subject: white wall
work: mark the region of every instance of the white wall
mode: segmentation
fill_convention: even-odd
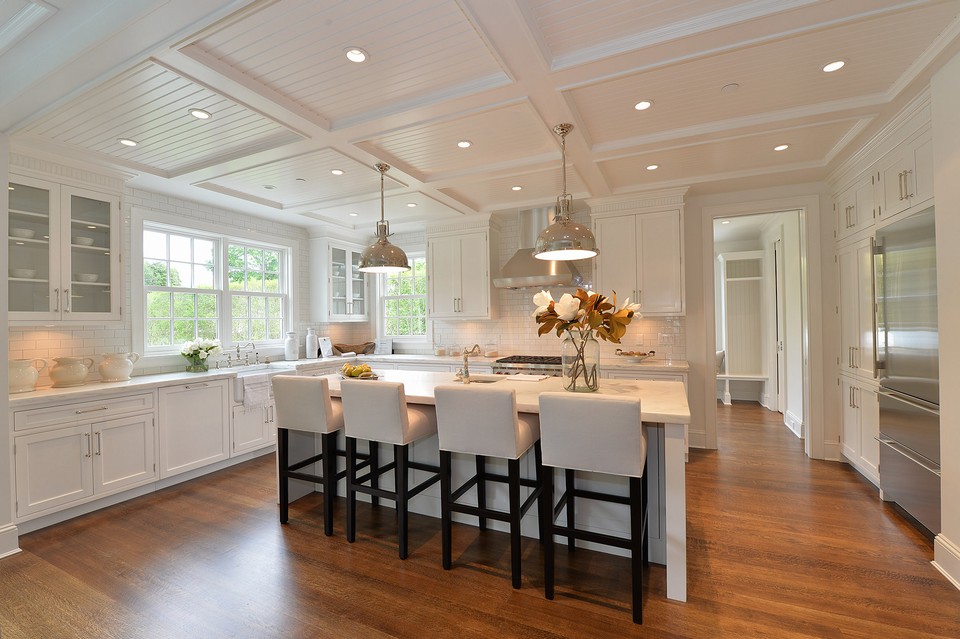
[[[941,403],[941,504],[942,526],[935,544],[935,563],[960,588],[960,468],[960,395],[954,392],[960,385],[960,333],[953,329],[960,311],[960,290],[955,283],[960,272],[960,253],[955,246],[960,234],[960,108],[960,56],[956,56],[932,78],[932,123],[935,173],[934,178],[938,284],[940,369]]]
[[[17,529],[12,523],[13,519],[12,488],[12,470],[10,466],[11,454],[8,432],[2,432],[0,436],[0,557],[18,551]],[[7,285],[3,287],[0,297],[0,352],[8,355],[7,324],[8,296]],[[4,134],[0,134],[0,184],[8,184],[9,152],[9,138]],[[3,189],[0,198],[0,237],[8,235],[9,201],[7,189]],[[7,394],[3,393],[0,396],[0,414],[7,416],[9,403]],[[0,248],[0,263],[8,264],[8,246],[5,241]],[[0,388],[8,388],[8,369],[3,369],[0,373]],[[4,419],[9,429],[9,423]]]
[[[785,338],[784,342],[786,390],[784,419],[788,426],[798,435],[802,434],[801,425],[804,421],[803,394],[804,390],[803,369],[803,330],[802,317],[803,311],[801,245],[799,216],[785,216],[782,222],[783,230],[785,308]]]

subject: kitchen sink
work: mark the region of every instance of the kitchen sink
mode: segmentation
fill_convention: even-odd
[[[221,371],[231,371],[236,373],[236,377],[233,381],[234,391],[234,398],[237,403],[242,402],[244,397],[244,379],[265,374],[272,375],[295,372],[295,366],[282,362],[272,362],[270,363],[264,363],[244,365],[227,368],[221,367]]]

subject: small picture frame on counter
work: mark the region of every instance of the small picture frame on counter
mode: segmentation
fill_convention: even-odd
[[[319,354],[321,358],[333,357],[333,348],[331,340],[329,337],[319,337],[318,340],[319,350]]]
[[[392,339],[381,338],[375,340],[375,346],[374,355],[388,355],[393,353],[393,344]]]

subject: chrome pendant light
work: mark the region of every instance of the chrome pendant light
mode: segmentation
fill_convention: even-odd
[[[378,163],[374,166],[380,173],[380,189],[381,219],[377,224],[376,231],[377,239],[375,243],[367,247],[362,253],[358,270],[367,273],[392,273],[411,270],[405,252],[388,241],[389,231],[389,225],[384,218],[384,175],[391,167],[384,163]]]
[[[565,137],[573,128],[573,124],[565,124],[556,125],[553,130],[561,139],[562,167],[562,192],[557,199],[557,207],[553,223],[541,232],[537,238],[533,254],[537,259],[563,261],[577,260],[595,257],[598,253],[595,237],[589,228],[571,220],[572,196],[567,192],[565,150]]]

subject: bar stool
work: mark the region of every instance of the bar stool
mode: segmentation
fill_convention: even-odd
[[[343,380],[341,385],[346,441],[347,473],[347,540],[353,544],[356,534],[356,494],[360,492],[374,497],[395,500],[398,520],[399,558],[405,560],[408,554],[408,500],[439,480],[439,467],[409,460],[409,445],[437,433],[435,412],[432,406],[407,405],[402,383],[383,381]],[[375,443],[394,444],[394,461],[383,466],[374,466],[363,476],[357,477],[358,465],[357,438],[371,442],[371,459],[376,459]],[[391,491],[379,488],[378,478],[389,470],[394,470],[395,490]],[[425,471],[432,475],[418,485],[410,488],[408,474],[410,469]]]
[[[324,533],[328,536],[333,535],[333,507],[337,494],[337,481],[345,476],[346,472],[337,472],[336,456],[344,454],[336,448],[337,433],[345,426],[340,402],[332,401],[329,390],[329,384],[327,378],[286,375],[277,375],[272,378],[273,390],[277,414],[280,520],[281,525],[288,523],[289,479],[298,479],[321,484],[324,492]],[[289,430],[320,433],[321,453],[291,465],[289,457]],[[314,463],[321,462],[322,475],[317,475],[299,470]]]
[[[641,423],[640,397],[588,396],[565,393],[542,393],[539,397],[543,466],[566,469],[567,482],[565,490],[554,507],[552,468],[545,469],[541,517],[546,523],[545,560],[545,595],[547,599],[554,599],[554,534],[566,536],[571,549],[577,539],[631,550],[632,604],[634,623],[642,623],[642,566],[646,559],[646,477],[644,472],[647,448],[646,431]],[[575,498],[584,498],[630,505],[630,538],[623,538],[575,528]],[[575,474],[577,470],[629,477],[629,497],[575,488]],[[568,519],[566,526],[557,526],[555,521],[566,506]]]
[[[435,395],[440,455],[442,538],[442,564],[445,571],[451,568],[452,512],[478,516],[480,530],[486,529],[486,518],[508,522],[510,527],[512,584],[518,590],[521,584],[521,519],[541,494],[542,474],[539,417],[533,414],[517,414],[515,390],[459,385],[442,385],[435,388]],[[476,474],[453,491],[451,467],[452,452],[475,455]],[[506,512],[486,507],[486,481],[506,482],[508,486],[509,506]],[[520,459],[532,446],[535,451],[535,479],[520,479]],[[485,465],[486,456],[508,460],[508,476],[486,472]],[[474,485],[477,489],[477,505],[462,504],[457,501]],[[532,487],[532,491],[521,504],[520,486]],[[542,524],[539,538],[544,539]]]

